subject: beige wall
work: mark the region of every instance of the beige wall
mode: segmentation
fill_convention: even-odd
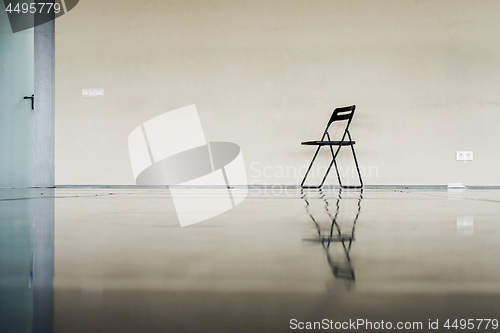
[[[297,184],[295,171],[307,164],[313,152],[311,147],[300,146],[300,141],[317,139],[334,106],[357,104],[357,112],[352,128],[359,160],[365,170],[365,184],[443,184],[461,182],[470,185],[500,185],[498,148],[500,111],[500,2],[496,0],[347,0],[343,1],[325,0],[225,0],[152,0],[148,1],[116,0],[82,0],[76,8],[56,21],[56,184],[134,184],[128,154],[127,137],[136,126],[157,115],[190,104],[196,104],[208,141],[233,141],[242,147],[250,184]],[[81,98],[81,88],[105,88],[105,98]],[[467,163],[455,161],[455,150],[473,150],[475,160]]]

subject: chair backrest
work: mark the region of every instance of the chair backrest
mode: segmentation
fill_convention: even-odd
[[[328,123],[328,127],[335,121],[348,120],[348,126],[351,121],[354,114],[355,109],[355,105],[352,105],[352,106],[337,108],[334,110],[332,115]]]
[[[336,121],[342,121],[347,120],[347,123],[345,129],[344,129],[341,141],[343,141],[346,136],[349,132],[348,131],[349,126],[352,120],[356,105],[350,106],[337,108],[333,111],[323,135],[323,140],[326,135],[329,139],[330,137],[328,131],[331,124]]]

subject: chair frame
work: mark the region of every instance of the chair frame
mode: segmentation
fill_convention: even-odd
[[[321,188],[329,174],[333,164],[334,165],[339,183],[341,188],[363,188],[363,183],[357,159],[354,148],[355,141],[353,141],[349,130],[356,106],[352,104],[352,106],[336,108],[333,112],[327,125],[322,137],[320,141],[309,141],[300,143],[303,145],[314,145],[318,146],[311,162],[301,183],[301,188]],[[338,168],[336,158],[342,146],[350,146],[351,148],[358,175],[360,183],[360,185],[343,185]],[[330,148],[332,159],[324,176],[319,186],[304,185],[311,169],[320,150],[323,146],[327,146]],[[347,120],[347,124],[344,130],[342,137],[340,141],[332,141],[328,131],[332,123],[336,121],[344,121]],[[333,146],[339,146],[334,153]],[[348,140],[345,140],[347,135]]]

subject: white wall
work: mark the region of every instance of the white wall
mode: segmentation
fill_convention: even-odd
[[[334,107],[357,104],[357,112],[352,128],[359,160],[365,172],[365,184],[442,184],[460,182],[471,185],[499,185],[500,181],[498,149],[500,112],[500,2],[496,0],[377,0],[312,0],[247,1],[241,0],[177,1],[87,0],[56,21],[56,184],[134,184],[126,145],[128,134],[141,123],[157,115],[190,104],[197,104],[207,140],[237,142],[243,150],[250,184],[298,184],[300,176],[293,171],[304,167],[312,156],[313,148],[300,146],[300,141],[317,139]],[[105,88],[105,98],[81,98],[81,88]],[[473,150],[475,160],[467,163],[455,161],[455,150]]]

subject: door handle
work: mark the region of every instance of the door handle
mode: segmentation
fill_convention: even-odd
[[[31,107],[33,111],[34,109],[34,94],[30,96],[24,96],[24,99],[31,99]]]

